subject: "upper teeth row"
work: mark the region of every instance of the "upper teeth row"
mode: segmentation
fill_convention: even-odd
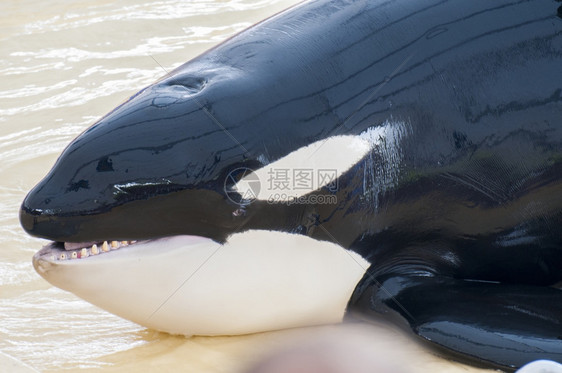
[[[58,260],[79,259],[97,255],[101,253],[110,251],[111,250],[116,250],[122,247],[127,246],[136,242],[137,241],[111,241],[109,244],[106,240],[100,246],[99,248],[97,244],[93,244],[90,248],[84,248],[61,253],[57,256],[54,255],[50,258],[53,260]]]

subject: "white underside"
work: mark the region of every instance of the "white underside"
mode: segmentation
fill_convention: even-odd
[[[53,261],[45,257],[34,258],[34,265],[39,274],[52,284],[70,292],[112,313],[147,327],[176,334],[191,335],[233,335],[341,321],[348,301],[356,285],[368,267],[368,263],[358,255],[329,242],[320,242],[304,236],[268,231],[252,231],[231,236],[225,246],[208,239],[189,236],[180,236],[139,243],[106,254],[75,260]]]

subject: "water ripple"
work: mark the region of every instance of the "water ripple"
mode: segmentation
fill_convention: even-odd
[[[136,332],[143,330],[143,328],[98,309],[69,294],[55,288],[30,292],[14,297],[0,299],[0,307],[3,317],[0,326],[0,350],[15,356],[21,355],[21,351],[27,351],[25,362],[31,366],[44,369],[78,368],[97,368],[107,364],[96,360],[97,358],[147,343]],[[95,338],[91,338],[91,333],[95,334]]]

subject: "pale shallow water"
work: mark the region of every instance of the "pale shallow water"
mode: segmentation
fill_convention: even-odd
[[[18,224],[18,208],[27,191],[45,175],[67,143],[101,116],[141,88],[220,41],[252,24],[297,2],[293,0],[180,0],[131,1],[96,0],[43,2],[34,0],[3,0],[0,4],[0,233],[3,243],[0,253],[0,350],[40,371],[81,370],[219,372],[237,372],[275,347],[294,344],[300,337],[309,335],[314,329],[293,330],[238,337],[207,337],[185,338],[152,331],[102,311],[70,294],[52,287],[37,275],[31,266],[31,256],[46,242],[26,236]],[[414,372],[473,372],[478,370],[436,358],[395,330],[384,325],[354,327],[368,331],[373,350],[384,355],[391,352]]]

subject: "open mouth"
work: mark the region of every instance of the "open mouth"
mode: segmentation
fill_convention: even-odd
[[[175,248],[180,247],[186,248],[205,243],[212,243],[219,244],[204,236],[186,235],[174,236],[141,240],[119,241],[97,241],[77,243],[61,242],[51,242],[40,249],[34,256],[34,262],[40,259],[50,262],[64,262],[78,260],[82,260],[94,257],[104,257],[110,253],[122,252],[124,254],[131,249],[138,252],[142,251],[146,256],[147,250],[155,253],[162,252],[169,247]]]
[[[83,259],[94,256],[106,254],[106,253],[130,246],[142,241],[102,241],[97,242],[71,243],[52,242],[44,247],[34,255],[37,257],[41,257],[45,259],[50,259],[50,261],[61,261]]]
[[[132,248],[135,252],[142,251],[146,256],[146,251],[162,252],[167,246],[176,247],[182,247],[186,248],[203,243],[214,243],[211,239],[202,236],[188,235],[182,235],[143,240],[117,241],[97,241],[77,243],[61,242],[52,242],[42,247],[34,256],[34,261],[43,260],[49,262],[65,262],[77,260],[82,260],[94,257],[104,257],[110,253],[122,252],[124,254]]]

